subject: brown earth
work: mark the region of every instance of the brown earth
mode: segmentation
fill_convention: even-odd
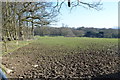
[[[45,45],[39,44],[34,44],[32,43],[28,45],[23,47],[12,53],[6,54],[8,55],[3,56],[3,65],[4,65],[8,68],[9,68],[13,70],[13,72],[8,75],[8,77],[15,78],[95,78],[101,75],[106,75],[118,73],[120,72],[118,65],[120,64],[120,60],[118,58],[118,51],[114,50],[108,50],[110,49],[102,50],[97,50],[89,49],[83,50],[78,48],[76,49],[70,49],[66,48],[63,46],[58,46],[50,47]],[[117,78],[119,78],[118,76]]]

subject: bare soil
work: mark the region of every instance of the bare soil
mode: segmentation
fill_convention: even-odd
[[[6,54],[8,55],[3,56],[3,65],[4,65],[8,68],[12,69],[14,71],[8,75],[8,77],[13,78],[57,78],[55,79],[62,78],[93,78],[97,77],[101,75],[107,75],[117,73],[119,73],[119,67],[120,61],[118,56],[118,52],[114,50],[97,50],[89,49],[83,50],[78,48],[76,49],[72,49],[66,48],[63,46],[56,46],[50,47],[46,45],[32,43],[28,45],[23,47],[12,53]],[[119,78],[118,76],[117,78]]]

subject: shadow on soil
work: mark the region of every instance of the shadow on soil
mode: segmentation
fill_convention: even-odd
[[[93,77],[92,80],[120,80],[120,72],[115,73],[111,74],[96,76],[98,77]]]

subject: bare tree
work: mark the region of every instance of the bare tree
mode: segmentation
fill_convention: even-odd
[[[47,25],[56,20],[52,20],[57,16],[55,13],[55,8],[53,12],[52,4],[47,2],[16,2],[18,3],[14,2],[4,2],[2,6],[3,13],[2,16],[3,14],[2,20],[3,18],[3,25],[1,26],[5,26],[3,28],[4,37],[6,37],[10,40],[14,40],[18,39],[20,40],[24,40],[25,34],[25,29],[29,29],[28,30],[31,28],[30,33],[32,34],[28,34],[26,35],[31,35],[33,38],[34,34],[34,26],[37,25]],[[30,28],[26,28],[29,26]],[[27,23],[27,27],[26,25]]]
[[[62,5],[65,5],[71,8],[71,10],[74,8],[78,7],[82,7],[87,9],[91,9],[91,8],[99,11],[100,10],[102,9],[101,6],[102,5],[101,0],[95,2],[91,1],[92,2],[86,2],[79,0],[64,0],[60,1],[62,0],[57,0],[56,5],[52,8],[57,8],[59,13],[62,7]]]

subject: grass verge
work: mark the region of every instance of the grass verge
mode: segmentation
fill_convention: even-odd
[[[0,57],[9,53],[11,53],[16,50],[26,45],[28,45],[28,44],[33,42],[33,40],[27,40],[23,41],[8,41],[7,44],[7,52],[5,52],[5,47],[3,42],[0,43],[2,46],[2,54],[0,54]]]

